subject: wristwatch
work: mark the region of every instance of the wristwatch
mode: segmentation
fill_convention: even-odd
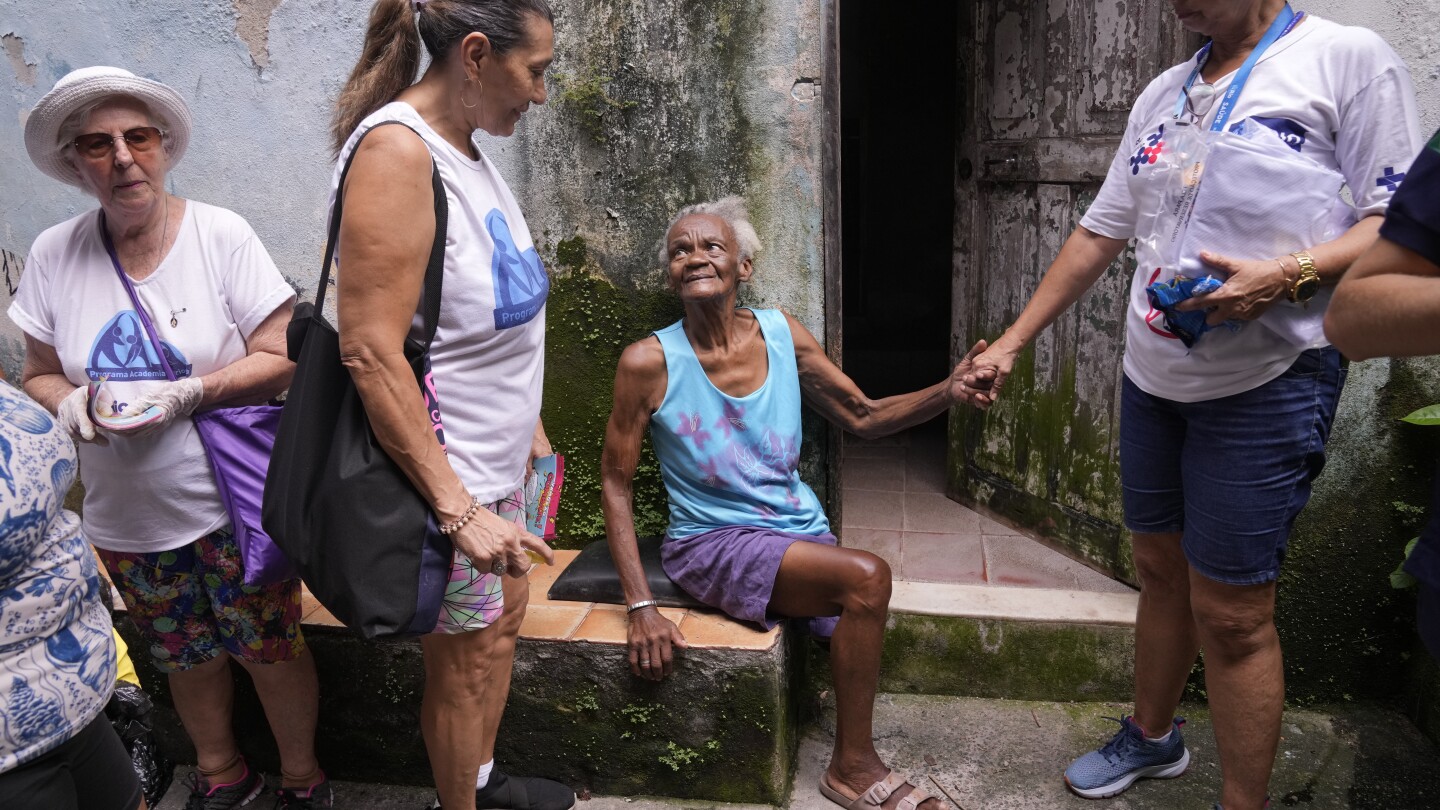
[[[1287,292],[1287,299],[1293,303],[1306,304],[1320,291],[1321,281],[1313,258],[1306,250],[1290,254],[1297,261],[1300,271],[1294,282],[1292,282]]]

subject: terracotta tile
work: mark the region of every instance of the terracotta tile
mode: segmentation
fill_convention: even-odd
[[[842,513],[844,529],[853,527],[898,530],[903,526],[903,495],[899,493],[887,493],[858,490],[844,492]]]
[[[578,605],[587,603],[557,600],[553,601],[548,598],[548,591],[560,574],[579,554],[579,550],[556,550],[555,555],[555,563],[552,567],[541,564],[535,566],[528,575],[530,588],[529,601],[530,606],[543,605]]]
[[[912,455],[906,462],[906,491],[916,493],[944,493],[947,483],[948,472],[943,456],[938,459],[916,458]]]
[[[842,547],[864,550],[875,554],[886,561],[897,575],[901,568],[901,532],[894,530],[859,528],[842,528],[841,541]]]
[[[761,631],[756,626],[738,622],[719,612],[691,610],[679,628],[691,647],[699,647],[761,650],[768,649],[775,643],[779,633],[779,626],[769,631]]]
[[[329,610],[322,606],[318,606],[302,619],[302,625],[320,626],[329,627],[346,627],[343,623],[331,614]]]
[[[905,531],[953,534],[978,534],[978,514],[938,493],[906,493],[904,500],[904,512],[903,527]]]
[[[624,644],[627,640],[627,625],[623,610],[612,610],[598,605],[590,611],[570,636],[571,640],[603,643]]]
[[[985,541],[987,579],[991,584],[1008,586],[1065,589],[1078,589],[1078,570],[1086,568],[1081,564],[1029,538],[1012,536],[1008,537],[988,537]]]
[[[881,456],[877,457],[862,457],[846,459],[843,465],[841,478],[845,491],[858,490],[900,492],[906,489],[906,461],[901,458]]]
[[[897,444],[858,444],[856,445],[846,445],[842,450],[842,457],[849,460],[861,458],[890,458],[904,461],[906,457],[906,448]]]
[[[324,609],[319,600],[315,597],[302,584],[301,593],[301,612],[302,622],[306,621],[310,615],[316,611]]]
[[[1004,524],[984,515],[979,515],[979,529],[982,535],[989,537],[994,536],[998,537],[1023,536],[1023,532],[1008,525]]]
[[[520,635],[526,638],[552,640],[562,640],[568,638],[582,622],[588,613],[588,607],[581,603],[566,603],[562,606],[539,606],[532,604],[528,608],[520,630]]]
[[[902,551],[901,580],[959,583],[984,583],[985,560],[981,536],[976,534],[936,533],[905,532],[902,536]]]

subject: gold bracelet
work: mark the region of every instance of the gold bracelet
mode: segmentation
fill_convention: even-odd
[[[454,533],[467,524],[477,511],[481,507],[482,503],[478,496],[472,496],[472,500],[469,506],[463,514],[454,521],[439,526],[438,531],[443,535],[449,535]]]

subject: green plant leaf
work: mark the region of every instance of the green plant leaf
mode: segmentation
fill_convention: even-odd
[[[1440,404],[1435,404],[1417,410],[1403,417],[1401,421],[1419,425],[1440,425]]]
[[[1415,587],[1418,581],[1414,577],[1404,570],[1404,565],[1418,542],[1418,537],[1407,543],[1401,563],[1390,575],[1390,583],[1393,589],[1403,590]]]

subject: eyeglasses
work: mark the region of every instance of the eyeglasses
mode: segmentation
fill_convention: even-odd
[[[1182,85],[1182,92],[1185,98],[1185,106],[1186,112],[1190,117],[1190,122],[1198,124],[1211,109],[1216,95],[1216,87],[1212,84],[1202,82],[1192,86]]]
[[[106,133],[92,133],[80,135],[70,143],[82,157],[94,160],[106,158],[113,154],[115,140],[123,138],[131,153],[147,153],[160,144],[167,133],[155,127],[146,126],[129,129],[119,135],[113,135]]]

